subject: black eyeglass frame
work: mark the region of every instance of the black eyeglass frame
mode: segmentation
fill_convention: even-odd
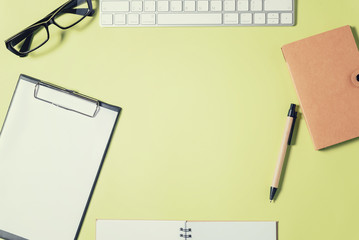
[[[48,26],[53,24],[61,29],[65,30],[72,27],[82,21],[85,17],[94,15],[95,11],[93,8],[91,0],[83,0],[83,2],[87,1],[88,7],[87,13],[76,13],[82,15],[82,17],[74,23],[69,26],[65,27],[60,25],[54,20],[60,12],[67,8],[69,9],[75,7],[77,4],[78,0],[69,0],[58,8],[53,11],[46,16],[42,19],[26,28],[5,41],[5,44],[8,50],[17,55],[21,57],[25,57],[31,52],[36,50],[42,46],[49,40],[50,36]],[[47,39],[41,44],[35,48],[24,52],[17,51],[12,45],[11,43],[21,35],[33,32],[33,30],[42,26],[45,28],[47,33]]]

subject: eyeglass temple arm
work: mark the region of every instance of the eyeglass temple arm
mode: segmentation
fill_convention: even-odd
[[[87,15],[89,10],[87,9],[81,8],[83,9],[66,9],[60,12],[63,13],[69,13],[73,14],[80,15],[84,16]]]

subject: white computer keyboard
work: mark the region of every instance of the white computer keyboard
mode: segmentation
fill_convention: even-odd
[[[294,0],[100,0],[100,25],[103,27],[124,27],[183,26],[293,26],[295,17],[294,4]]]

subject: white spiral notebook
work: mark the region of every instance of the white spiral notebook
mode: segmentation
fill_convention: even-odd
[[[11,240],[70,240],[77,239],[91,199],[119,114],[121,109],[75,92],[58,87],[21,74],[18,82],[4,123],[0,135],[0,239]]]
[[[224,221],[220,222],[210,221],[170,221],[148,220],[97,220],[96,227],[96,240],[112,240],[116,239],[133,240],[183,240],[187,239],[192,240],[277,240],[277,222],[271,221],[252,221],[248,222],[242,221]]]

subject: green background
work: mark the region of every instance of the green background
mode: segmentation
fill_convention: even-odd
[[[330,0],[298,0],[296,4],[296,25],[292,27],[207,27],[103,28],[99,27],[99,14],[64,32],[52,25],[50,29],[51,39],[42,49],[26,58],[19,58],[7,50],[4,44],[0,49],[0,124],[4,121],[8,107],[20,73],[77,91],[123,108],[113,139],[80,235],[80,240],[95,240],[95,219],[223,220],[273,220],[279,222],[278,240],[327,239],[359,239],[358,223],[359,207],[359,140],[355,139],[320,151],[315,151],[304,119],[301,113],[298,120],[295,144],[290,149],[278,198],[274,203],[269,203],[269,191],[280,146],[288,109],[291,102],[299,104],[281,49],[284,44],[345,25],[352,25],[356,39],[359,24],[359,0],[334,1]],[[0,39],[4,40],[43,17],[65,1],[9,1],[1,0],[0,5]]]

